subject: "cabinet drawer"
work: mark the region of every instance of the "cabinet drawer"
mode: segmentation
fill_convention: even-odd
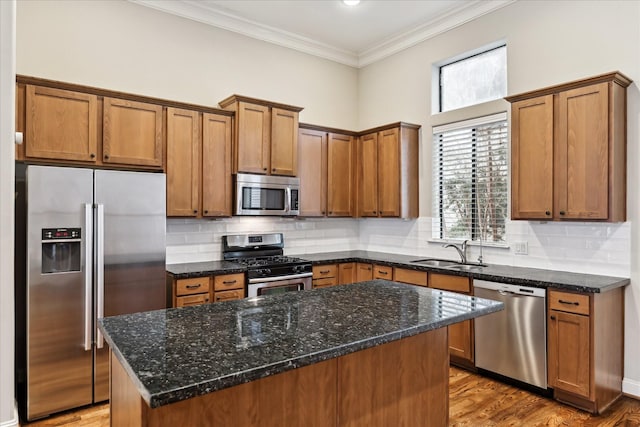
[[[431,273],[429,281],[429,287],[444,290],[463,293],[471,293],[471,279],[468,277],[456,276],[443,274]]]
[[[428,281],[427,272],[398,268],[394,268],[394,281],[406,283],[416,285],[423,286],[427,286]]]
[[[313,266],[312,269],[314,279],[320,278],[333,277],[337,277],[337,264],[330,264],[332,265],[327,265]]]
[[[176,307],[181,307],[199,305],[207,303],[210,301],[209,295],[207,292],[202,294],[191,295],[176,297]]]
[[[373,270],[373,279],[380,279],[393,280],[393,268],[388,266],[374,265]]]
[[[332,286],[337,285],[337,281],[335,277],[326,277],[328,278],[323,278],[313,279],[312,284],[314,288],[317,287]]]
[[[241,299],[244,298],[244,289],[237,289],[233,290],[216,291],[214,294],[214,302],[218,302]]]
[[[220,291],[235,289],[244,289],[244,273],[238,273],[236,274],[222,275],[218,276],[214,276],[214,288],[215,292]]]
[[[585,315],[590,315],[589,299],[589,295],[555,291],[549,291],[549,308],[552,310],[556,310]]]
[[[192,278],[184,279],[180,279],[176,281],[176,296],[191,295],[191,294],[208,293],[210,289],[210,277],[205,277]]]

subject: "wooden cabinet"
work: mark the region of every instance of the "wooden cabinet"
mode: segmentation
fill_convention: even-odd
[[[25,158],[67,160],[95,163],[98,153],[98,101],[97,96],[84,93],[32,85],[26,85],[25,96],[25,121],[24,152]]]
[[[167,113],[167,216],[198,217],[232,216],[232,187],[230,166],[231,160],[231,117],[219,114],[206,113],[169,107]]]
[[[236,95],[232,95],[219,103],[222,108],[233,111],[236,115],[233,150],[233,172],[297,176],[298,148],[298,116],[302,108]]]
[[[474,352],[474,325],[473,320],[467,320],[462,322],[448,326],[449,340],[449,350],[451,363],[464,367],[474,367],[475,363]],[[472,284],[472,279],[468,277],[450,275],[435,273],[429,273],[429,287],[469,295],[473,295]]]
[[[366,263],[356,263],[356,282],[368,281],[373,280],[373,265]]]
[[[393,279],[394,281],[399,282],[416,285],[423,286],[427,287],[428,283],[428,273],[424,271],[420,271],[401,268],[394,268]]]
[[[549,387],[554,388],[554,398],[595,413],[600,413],[621,395],[623,366],[624,292],[621,287],[607,292],[592,294],[581,294],[550,290],[548,294],[548,377]]]
[[[171,274],[167,274],[167,302],[169,307],[182,307],[192,305],[198,305],[208,303],[213,301],[217,302],[245,298],[245,277],[244,273],[230,274],[179,279],[175,279]]]
[[[338,266],[339,271],[338,272],[339,284],[350,284],[356,282],[356,262],[350,262],[348,263],[340,263]]]
[[[198,277],[196,278],[179,279],[174,281],[174,297],[172,307],[181,307],[193,305],[198,305],[210,302],[210,277]]]
[[[512,200],[512,219],[569,220],[592,220],[618,222],[626,220],[626,87],[632,82],[619,72],[603,75],[505,98],[511,102]]]
[[[338,284],[338,264],[327,264],[325,265],[314,265],[312,268],[312,285],[314,288],[321,287],[334,286]]]
[[[354,209],[353,199],[355,194],[353,174],[354,158],[353,152],[354,146],[354,136],[347,133],[333,132],[326,128],[302,124],[298,133],[298,159],[301,194],[300,211],[300,216],[315,217],[327,216],[334,217],[352,216]]]
[[[373,265],[373,279],[393,280],[393,268],[389,266],[377,265]]]
[[[363,132],[358,140],[357,159],[358,216],[367,217],[391,217],[414,218],[418,217],[418,203],[419,199],[418,190],[418,147],[420,126],[403,123],[397,123],[392,125]]]
[[[162,128],[163,122],[161,105],[105,97],[103,107],[103,146],[102,161],[106,164],[154,166],[161,168],[163,164],[163,135]]]

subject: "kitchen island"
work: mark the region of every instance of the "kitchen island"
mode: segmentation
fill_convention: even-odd
[[[102,319],[100,326],[111,349],[111,425],[152,426],[196,425],[297,426],[448,425],[448,368],[447,325],[501,310],[502,303],[452,293],[379,280],[350,285],[191,307],[155,311]]]

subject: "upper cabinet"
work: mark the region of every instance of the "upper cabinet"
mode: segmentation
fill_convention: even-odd
[[[16,159],[27,161],[113,167],[131,169],[163,169],[164,158],[163,107],[161,103],[149,103],[123,98],[132,96],[77,85],[17,76],[16,130],[24,133],[24,144],[17,147]]]
[[[219,103],[222,108],[235,112],[236,116],[233,148],[232,173],[243,172],[247,173],[297,176],[298,148],[298,117],[302,108],[236,95],[232,95]]]
[[[327,216],[332,217],[348,217],[353,216],[355,208],[354,162],[354,153],[355,133],[302,124],[299,130],[298,139],[298,158],[300,185],[300,216],[313,217]]]
[[[626,88],[632,81],[620,73],[616,72],[505,98],[511,103],[512,201],[512,219],[549,220],[588,220],[618,222],[626,220]]]
[[[232,216],[231,149],[231,136],[232,122],[231,113],[219,114],[168,107],[167,115],[167,216],[194,217],[217,217]]]
[[[365,217],[390,217],[415,218],[419,216],[418,173],[418,160],[419,126],[405,123],[398,123],[363,132],[358,140],[357,173],[358,216]]]

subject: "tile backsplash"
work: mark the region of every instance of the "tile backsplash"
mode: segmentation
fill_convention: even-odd
[[[259,217],[234,217],[217,220],[167,219],[167,264],[218,260],[222,258],[221,236],[228,234],[270,232],[283,232],[285,241],[285,255],[300,255],[308,253],[348,250],[365,250],[456,259],[457,255],[452,248],[443,248],[442,242],[432,242],[432,218],[424,217],[413,220],[385,219],[306,219]],[[584,223],[509,221],[506,226],[508,247],[482,246],[483,260],[490,263],[628,277],[630,273],[630,223]],[[471,245],[468,251],[469,260],[475,261],[480,253],[479,245]],[[515,254],[515,243],[526,243],[527,255]]]

